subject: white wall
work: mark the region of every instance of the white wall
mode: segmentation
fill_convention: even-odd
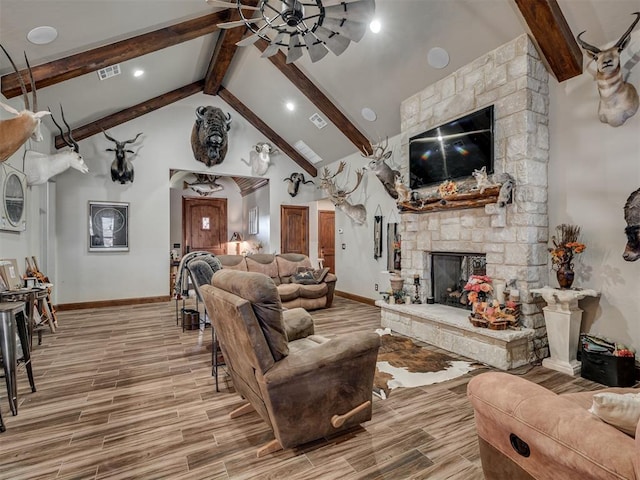
[[[172,243],[170,235],[170,169],[194,170],[219,175],[251,176],[250,167],[239,160],[247,159],[251,148],[257,141],[267,141],[259,132],[219,98],[198,94],[109,130],[109,134],[120,141],[134,137],[139,132],[145,133],[132,148],[138,154],[134,157],[135,179],[133,184],[122,185],[111,182],[109,170],[114,154],[103,150],[113,145],[100,134],[81,141],[80,147],[90,172],[83,176],[75,170],[59,175],[57,182],[58,275],[57,280],[58,303],[67,303],[162,296],[167,294],[169,274],[169,253]],[[130,252],[104,253],[87,252],[87,204],[88,200],[130,202]],[[231,113],[232,119],[228,153],[223,163],[209,169],[201,163],[194,160],[190,145],[190,134],[195,118],[195,109],[201,105],[215,105]],[[300,171],[300,167],[283,154],[274,156],[272,165],[265,176],[270,178],[269,195],[270,212],[279,212],[280,203],[292,203],[282,179],[289,176],[292,171]],[[279,248],[280,226],[273,218],[269,225],[271,250]]]
[[[577,256],[575,286],[594,289],[602,293],[599,299],[580,302],[585,311],[582,329],[607,336],[640,349],[640,261],[634,263],[623,261],[622,254],[626,243],[623,207],[629,194],[640,187],[640,114],[636,114],[623,125],[615,128],[600,122],[597,115],[599,97],[593,77],[588,71],[559,85],[555,80],[550,80],[550,131],[551,151],[549,167],[549,224],[552,235],[556,225],[567,223],[579,225],[582,230],[581,240],[587,245],[586,251]],[[640,69],[637,65],[629,77],[630,82],[640,90]],[[622,54],[628,51],[637,52],[640,44],[636,39]],[[551,272],[550,285],[556,285],[555,272]]]
[[[272,247],[270,241],[270,231],[271,213],[269,207],[270,203],[269,198],[269,187],[272,183],[271,181],[269,186],[263,187],[245,196],[242,203],[243,217],[243,225],[240,231],[244,240],[243,249],[251,251],[254,249],[254,245],[259,242],[263,245],[259,253],[268,253],[272,251]],[[248,230],[248,224],[249,210],[257,206],[258,214],[258,233],[249,235]],[[278,187],[277,182],[274,182],[276,188]],[[274,215],[279,215],[275,211]]]
[[[0,258],[13,258],[17,260],[21,276],[25,271],[25,257],[37,256],[39,267],[48,275],[53,275],[54,263],[47,260],[46,255],[46,249],[47,241],[53,242],[53,237],[46,236],[48,231],[46,227],[49,216],[53,214],[48,205],[48,194],[51,186],[46,185],[27,187],[26,198],[26,230],[21,232],[13,232],[0,230]],[[40,128],[44,138],[42,142],[27,141],[17,152],[4,162],[14,168],[23,171],[23,154],[28,149],[44,153],[51,152],[52,144],[50,130],[43,123]],[[10,105],[20,111],[24,108],[21,96],[8,101],[4,96],[0,95],[0,101]],[[0,119],[8,119],[15,116],[0,108]]]

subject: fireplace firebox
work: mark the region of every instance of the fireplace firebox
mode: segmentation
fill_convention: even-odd
[[[464,309],[470,309],[467,299],[467,293],[463,288],[471,275],[486,275],[486,258],[485,254],[473,253],[441,252],[430,254],[431,260],[431,295],[428,301]]]

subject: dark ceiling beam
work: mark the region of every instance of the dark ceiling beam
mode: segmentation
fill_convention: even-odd
[[[204,79],[159,96],[116,113],[112,114],[90,123],[79,127],[72,130],[72,135],[77,142],[101,132],[102,129],[106,130],[141,116],[202,91],[204,84]],[[60,135],[55,136],[55,147],[59,149],[66,145]]]
[[[32,67],[35,82],[38,88],[50,86],[100,69],[114,64],[119,63],[175,45],[216,31],[218,23],[226,21],[229,17],[229,11],[223,10],[134,37],[50,62],[45,64]],[[16,72],[2,77],[1,90],[3,95],[7,98],[12,98],[22,94]],[[27,69],[22,69],[23,78],[28,78]]]
[[[224,78],[229,68],[236,51],[238,48],[236,44],[244,35],[246,28],[242,27],[238,27],[227,30],[221,29],[217,42],[205,76],[205,81],[204,94],[216,95],[222,84]],[[229,17],[229,21],[241,20],[241,18],[237,10],[233,9]],[[242,5],[256,6],[259,0],[245,0]]]
[[[294,65],[286,63],[286,57],[281,51],[276,54],[268,58],[313,104],[355,145],[357,149],[363,153],[372,154],[373,150],[369,139],[362,133],[357,128],[331,101],[303,72]],[[268,47],[268,43],[262,39],[255,43],[257,48],[263,51]]]
[[[544,56],[550,69],[558,81],[561,82],[582,74],[583,55],[565,18],[556,0],[514,0]]]
[[[269,140],[296,163],[308,173],[314,177],[317,176],[317,169],[304,157],[265,123],[247,107],[225,88],[221,87],[218,92],[218,96],[222,99],[265,136]]]

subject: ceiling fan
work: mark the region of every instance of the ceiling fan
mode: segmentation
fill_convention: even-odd
[[[242,46],[252,45],[261,38],[270,44],[264,51],[261,57],[269,57],[276,54],[281,47],[286,47],[286,63],[292,63],[302,57],[306,48],[312,63],[321,59],[330,51],[337,56],[343,53],[352,41],[358,42],[363,36],[375,12],[375,0],[310,0],[306,1],[292,0],[260,0],[256,6],[242,4],[242,0],[206,0],[210,6],[237,9],[241,20],[217,24],[219,28],[226,29],[241,26],[245,26],[252,32],[235,45]]]

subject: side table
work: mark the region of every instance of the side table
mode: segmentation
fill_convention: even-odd
[[[581,364],[576,358],[578,349],[580,330],[583,310],[578,307],[578,301],[588,296],[596,297],[600,294],[594,290],[588,289],[578,290],[553,288],[549,286],[537,289],[532,289],[531,293],[540,295],[548,303],[543,309],[549,345],[550,357],[543,359],[542,366],[573,376],[580,372]]]

